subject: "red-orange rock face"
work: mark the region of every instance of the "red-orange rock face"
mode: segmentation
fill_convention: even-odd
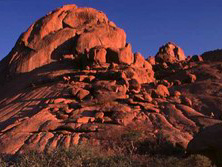
[[[102,23],[99,25],[97,25],[92,28],[88,28],[90,29],[86,30],[87,32],[81,34],[77,41],[76,51],[79,53],[83,53],[86,49],[90,49],[97,46],[102,46],[106,48],[118,48],[116,49],[123,48],[125,45],[126,37],[125,32],[121,29],[113,27],[112,27],[109,25]]]
[[[170,42],[168,42],[168,43],[161,47],[155,58],[157,62],[166,62],[173,63],[179,61],[185,60],[186,58],[186,57],[183,50],[175,44]]]
[[[131,44],[126,42],[126,36],[125,32],[108,19],[104,13],[91,8],[78,8],[74,5],[68,5],[53,11],[33,24],[19,39],[9,55],[0,62],[0,153],[13,154],[18,154],[33,150],[41,152],[54,150],[58,145],[67,148],[85,141],[98,140],[98,144],[111,140],[106,135],[112,135],[123,130],[135,128],[142,130],[144,139],[157,142],[162,141],[192,152],[197,152],[202,150],[222,148],[219,137],[214,143],[214,139],[221,130],[222,119],[222,84],[222,62],[209,62],[213,59],[219,60],[218,51],[214,52],[215,56],[210,57],[211,53],[206,53],[200,57],[186,59],[183,50],[171,42],[160,48],[155,58],[151,56],[147,62],[139,52],[133,53]]]
[[[10,73],[20,73],[29,72],[44,65],[49,64],[61,58],[65,54],[77,54],[84,53],[85,51],[97,46],[102,46],[106,48],[110,47],[119,49],[125,47],[126,41],[126,36],[125,32],[121,29],[115,26],[110,22],[105,14],[101,12],[91,8],[77,8],[74,4],[69,6],[65,6],[54,11],[37,21],[25,32],[21,36],[14,47],[11,52],[8,56],[8,60],[9,68]]]

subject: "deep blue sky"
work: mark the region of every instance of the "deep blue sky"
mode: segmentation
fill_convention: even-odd
[[[146,57],[149,55],[155,55],[159,47],[168,41],[172,41],[176,43],[185,50],[186,55],[200,54],[205,51],[222,48],[222,0],[0,0],[0,59],[7,55],[14,45],[20,34],[25,31],[33,22],[43,16],[50,11],[65,4],[70,4],[74,3],[81,7],[86,6],[93,7],[106,13],[110,20],[113,20],[117,25],[125,30],[127,34],[127,41],[131,43],[134,51],[139,51]]]

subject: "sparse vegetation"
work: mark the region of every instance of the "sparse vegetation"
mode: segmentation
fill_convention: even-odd
[[[0,166],[3,167],[47,167],[102,167],[172,167],[217,167],[212,164],[210,159],[202,155],[185,155],[184,151],[173,147],[172,145],[165,143],[151,143],[145,140],[146,135],[144,134],[147,132],[140,130],[127,130],[122,133],[120,132],[116,134],[108,144],[99,146],[92,146],[87,144],[77,145],[68,150],[63,148],[58,148],[50,153],[44,153],[30,152],[11,158],[5,156],[1,156],[0,161]]]
[[[174,156],[154,155],[142,155],[134,154],[130,155],[118,154],[113,155],[106,152],[102,152],[96,148],[90,148],[86,146],[80,145],[82,146],[76,146],[68,150],[59,148],[55,151],[51,153],[44,153],[30,152],[23,155],[17,157],[13,160],[11,159],[10,161],[3,157],[1,158],[0,163],[1,167],[45,167],[105,167],[164,167],[208,167],[213,167],[210,160],[206,157],[201,155],[192,155],[186,158]]]

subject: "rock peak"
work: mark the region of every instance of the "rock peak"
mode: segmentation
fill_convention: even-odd
[[[5,63],[10,73],[11,74],[18,73],[22,73],[29,72],[35,69],[51,63],[52,62],[60,59],[63,55],[68,54],[78,55],[84,53],[86,49],[87,51],[94,47],[101,46],[108,48],[115,48],[117,49],[124,48],[126,44],[126,35],[124,31],[116,26],[113,22],[108,20],[107,16],[103,13],[95,9],[91,8],[79,8],[75,5],[66,5],[51,12],[37,21],[29,27],[27,31],[22,34],[16,43],[15,47],[12,50],[7,57],[7,61]]]
[[[173,63],[179,61],[185,60],[186,58],[186,57],[183,50],[177,45],[175,43],[171,42],[167,42],[166,44],[159,48],[159,50],[155,57],[157,62],[166,62]]]

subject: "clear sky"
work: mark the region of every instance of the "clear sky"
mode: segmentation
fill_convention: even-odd
[[[0,59],[7,55],[14,45],[20,34],[25,31],[35,21],[50,11],[65,4],[76,4],[80,7],[89,6],[105,12],[110,20],[114,21],[117,25],[125,30],[127,34],[127,41],[132,44],[133,50],[141,52],[145,57],[156,54],[160,46],[169,41],[175,42],[185,51],[186,55],[200,54],[206,51],[222,48],[222,0],[0,0]]]

